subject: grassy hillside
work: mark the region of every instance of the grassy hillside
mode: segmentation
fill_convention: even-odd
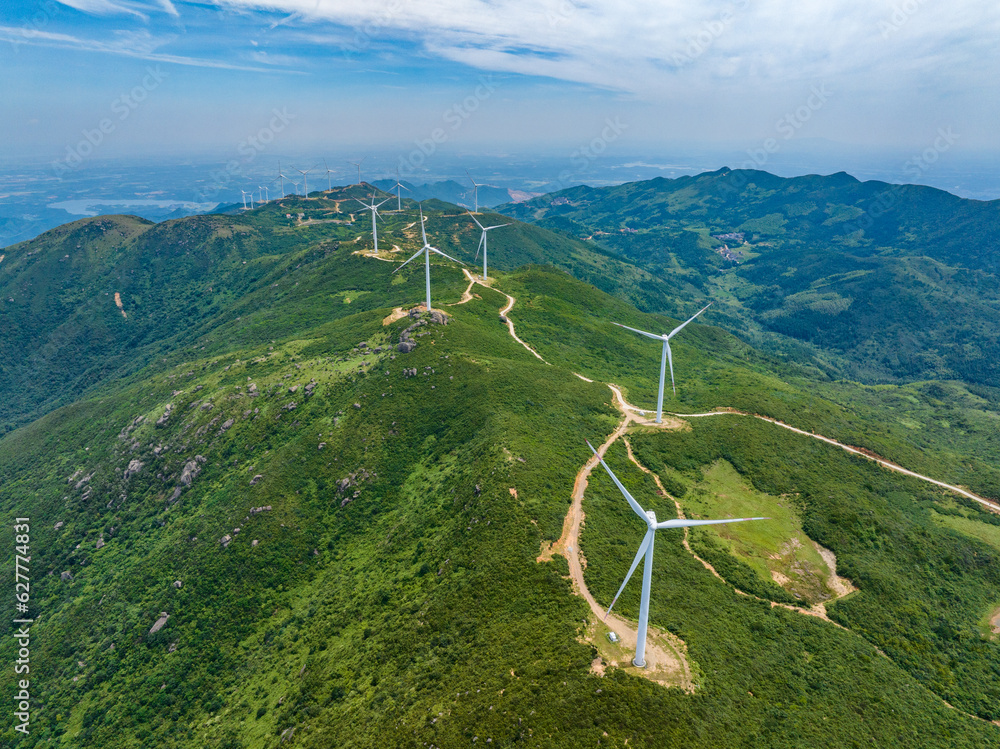
[[[925,379],[956,379],[995,387],[1000,385],[997,310],[1000,306],[1000,201],[969,201],[932,188],[857,181],[845,174],[784,179],[758,170],[725,170],[672,180],[658,179],[599,189],[578,187],[500,208],[505,214],[578,237],[585,237],[669,283],[677,295],[695,303],[715,299],[722,324],[751,343],[816,366],[833,377],[875,382],[900,382]],[[676,309],[643,308],[677,315]]]
[[[79,348],[79,361],[116,360],[57,407],[44,388],[26,396],[17,414],[48,413],[0,438],[0,515],[9,529],[15,517],[31,517],[32,734],[0,733],[3,745],[85,747],[570,746],[790,746],[983,747],[997,741],[998,646],[980,626],[1000,574],[997,552],[986,543],[993,517],[834,449],[742,416],[693,421],[688,432],[632,431],[637,455],[683,498],[729,491],[704,480],[704,468],[725,459],[758,502],[795,493],[789,527],[831,547],[860,592],[829,607],[844,628],[735,593],[734,587],[756,576],[765,597],[785,593],[744,557],[759,541],[737,535],[729,570],[751,577],[719,580],[683,550],[676,535],[658,537],[652,624],[684,638],[699,684],[693,695],[613,669],[594,674],[595,649],[583,639],[589,608],[572,592],[565,560],[536,563],[540,547],[560,535],[575,476],[590,454],[582,439],[600,440],[620,423],[605,382],[616,382],[641,407],[655,398],[657,347],[608,323],[673,326],[552,267],[497,272],[496,290],[475,286],[472,300],[456,307],[467,281],[455,264],[434,262],[432,293],[448,324],[412,316],[385,323],[393,309],[423,301],[422,271],[371,258],[366,218],[352,221],[345,202],[313,197],[234,216],[197,217],[154,227],[123,217],[112,222],[135,230],[113,257],[132,272],[114,275],[95,238],[89,284],[121,284],[125,319],[111,300],[88,307],[75,287],[50,289],[52,304],[77,315],[82,333],[115,323],[119,332]],[[987,493],[1000,488],[988,419],[997,418],[993,400],[958,385],[874,389],[818,383],[811,371],[765,356],[716,326],[694,324],[676,342],[678,397],[667,402],[671,411],[731,406],[767,414],[877,450],[906,464]],[[588,490],[583,545],[590,588],[606,606],[626,571],[642,530],[610,482],[595,472]],[[475,253],[470,222],[443,209],[428,217],[428,237],[447,252]],[[670,509],[616,443],[608,459],[627,483],[665,518]],[[416,227],[412,213],[388,218],[379,242],[413,253]],[[45,299],[31,287],[45,277],[20,245],[13,266],[24,297]],[[27,330],[56,331],[56,321],[24,303],[3,313]],[[517,330],[551,365],[534,358],[496,318],[512,293]],[[13,590],[13,543],[5,545],[2,582]],[[636,616],[636,582],[621,599],[622,614]],[[68,378],[72,367],[52,356],[47,376]],[[0,697],[13,701],[13,672],[3,670]],[[546,253],[543,230],[518,228]],[[395,349],[405,329],[413,327],[411,353]],[[189,324],[177,324],[186,300],[198,311]],[[16,643],[3,637],[0,658],[10,664]],[[31,371],[23,354],[11,371]],[[950,423],[965,435],[953,443]]]

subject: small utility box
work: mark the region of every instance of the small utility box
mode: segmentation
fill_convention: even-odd
[[[610,642],[617,643],[621,640],[615,632],[610,631],[607,636]]]

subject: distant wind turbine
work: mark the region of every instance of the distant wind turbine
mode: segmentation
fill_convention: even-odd
[[[422,253],[425,254],[426,310],[431,312],[430,273],[430,268],[429,261],[430,253],[434,252],[450,260],[461,263],[461,262],[450,256],[440,250],[429,245],[426,235],[424,224],[424,218],[422,214],[422,205],[420,205],[420,222],[424,246],[421,249],[393,271],[395,273]]]
[[[247,204],[246,199],[248,194],[251,195],[251,202],[252,200],[252,193],[248,193],[245,191],[241,189],[241,192],[243,196],[243,203],[245,211],[247,208]]]
[[[480,185],[472,178],[470,174],[467,169],[467,175],[474,186],[474,206],[475,204],[474,212],[478,213],[478,188]]]
[[[663,335],[654,334],[617,323],[613,324],[653,339],[662,341],[663,345],[661,361],[656,423],[662,423],[662,408],[666,368],[669,361],[673,393],[676,395],[676,391],[672,361],[672,352],[668,341],[683,329],[687,325],[711,306],[711,302],[686,321],[672,330],[669,334]]]
[[[487,272],[487,232],[493,229],[500,228],[510,225],[509,223],[485,227],[476,219],[475,215],[469,212],[470,217],[472,218],[482,231],[479,247],[482,249],[484,259],[483,264],[483,277],[484,281],[488,279]],[[477,249],[476,259],[480,251]]]
[[[281,195],[283,199],[285,197],[284,180],[288,178],[283,174],[280,165],[280,159],[278,162],[278,176],[281,183]]]
[[[397,179],[394,187],[397,191],[397,211],[401,211],[401,189],[406,189],[410,192],[410,189],[406,187],[400,182],[399,175],[399,171],[397,168]]]
[[[307,177],[306,175],[316,167],[312,167],[306,170],[295,169],[303,175],[304,185],[304,197],[308,198]]]
[[[636,666],[642,668],[646,667],[645,654],[655,532],[661,529],[721,524],[769,519],[764,517],[705,520],[675,519],[658,522],[654,511],[645,511],[622,484],[601,457],[595,448],[587,441],[588,445],[628,502],[632,509],[647,525],[647,531],[622,585],[615,596],[605,615],[605,620],[640,562],[645,557],[637,635],[636,654],[632,662]]]
[[[374,201],[374,192],[371,198],[371,205],[365,203],[365,202],[355,198],[355,200],[363,205],[365,209],[371,211],[372,215],[372,226],[374,246],[374,251],[378,253],[377,234],[377,224],[376,220],[379,215],[378,212],[378,207],[387,202],[390,198],[385,199],[377,204]]]
[[[363,157],[359,162],[347,162],[357,167],[358,171],[358,185],[362,184],[361,179],[361,165],[367,157]]]
[[[332,183],[330,175],[331,175],[333,170],[330,170],[326,161],[324,157],[324,165],[326,169],[326,173],[328,177],[328,191],[332,191]]]

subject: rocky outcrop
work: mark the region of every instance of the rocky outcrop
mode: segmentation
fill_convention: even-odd
[[[68,571],[63,571],[60,576],[60,580],[64,582],[69,582],[73,580],[72,574]]]
[[[123,475],[125,481],[129,480],[134,476],[141,472],[145,464],[137,459],[133,459],[129,464]]]
[[[255,485],[261,481],[265,477],[261,474],[257,474],[251,479],[250,484],[251,486]]]
[[[169,614],[166,612],[161,612],[160,616],[152,626],[148,634],[152,635],[156,633],[161,630],[166,623],[169,618]]]
[[[170,416],[173,409],[173,404],[168,404],[165,409],[163,414],[155,423],[156,427],[161,427],[166,424]]]
[[[207,459],[198,454],[195,458],[186,462],[182,471],[180,479],[180,483],[184,486],[190,486],[195,478],[200,474],[203,465]]]

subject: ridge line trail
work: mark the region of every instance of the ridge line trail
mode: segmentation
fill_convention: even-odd
[[[472,283],[477,283],[485,287],[504,295],[508,300],[508,304],[500,310],[499,314],[505,318],[510,335],[519,343],[541,361],[547,365],[551,365],[540,354],[516,334],[513,322],[507,316],[516,303],[516,298],[497,289],[494,289],[480,278],[473,276],[467,269],[463,268],[463,272],[470,281],[470,290]]]
[[[944,488],[973,500],[996,512],[1000,512],[1000,505],[996,502],[978,495],[961,487],[934,479],[903,467],[867,449],[851,446],[820,434],[800,429],[774,418],[733,409],[727,409],[707,413],[687,414],[671,412],[675,416],[685,418],[697,418],[720,415],[750,416],[789,430],[798,434],[816,439],[872,461],[888,469],[932,484]]]

